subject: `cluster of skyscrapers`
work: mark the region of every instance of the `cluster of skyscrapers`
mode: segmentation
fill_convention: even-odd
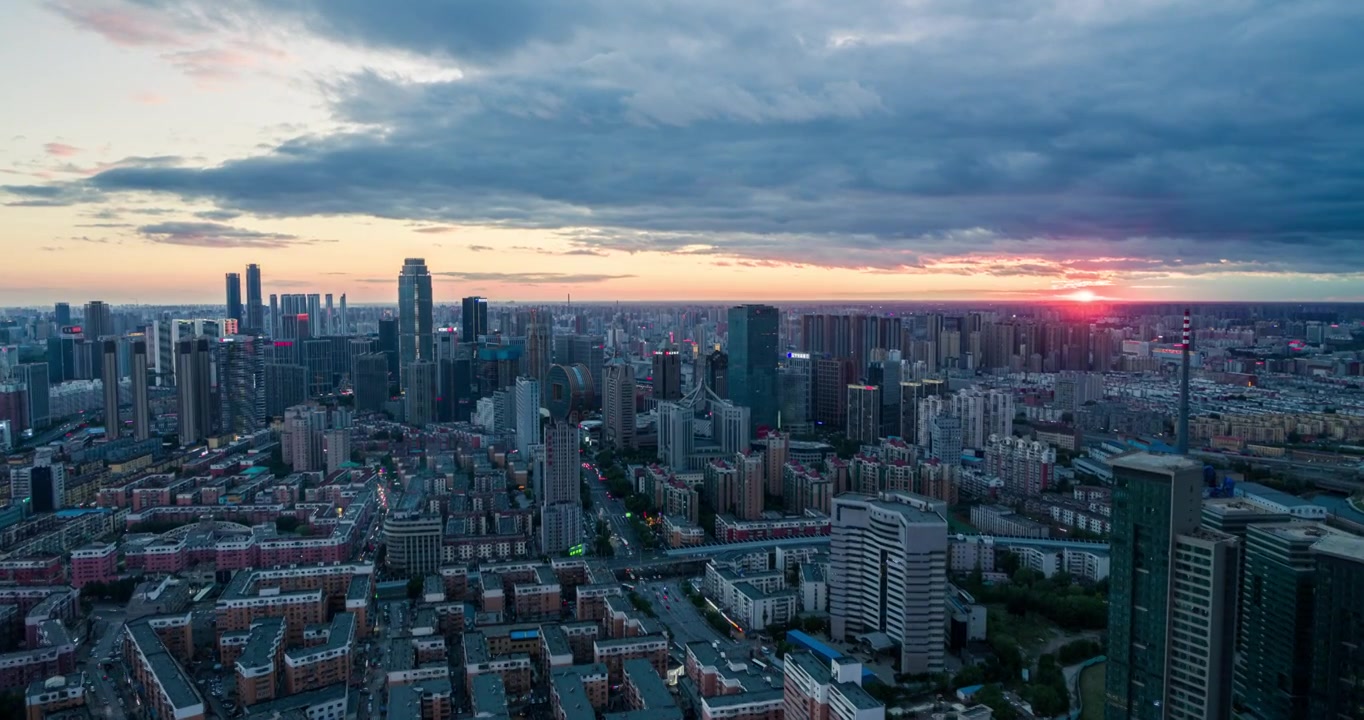
[[[1203,500],[1203,465],[1183,456],[1139,453],[1115,460],[1107,665],[1107,717],[1114,720],[1129,718],[1357,718],[1364,696],[1357,679],[1364,665],[1357,643],[1364,634],[1364,538],[1328,526],[1308,502],[1282,493],[1269,493],[1259,504],[1228,500]]]

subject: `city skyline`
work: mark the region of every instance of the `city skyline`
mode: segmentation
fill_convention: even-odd
[[[1363,148],[1352,135],[1364,112],[1357,100],[1364,51],[1344,35],[1362,11],[1344,0],[1298,5],[1242,3],[1091,5],[1056,0],[1009,8],[935,1],[901,6],[866,0],[835,10],[791,2],[763,10],[694,3],[634,4],[595,0],[567,12],[553,5],[468,6],[412,0],[383,13],[362,4],[99,0],[23,1],[0,32],[0,56],[13,67],[43,66],[44,73],[8,73],[0,88],[12,101],[0,124],[0,213],[8,259],[0,269],[0,306],[98,296],[114,303],[218,303],[224,274],[260,262],[265,292],[346,291],[354,303],[391,302],[392,271],[406,257],[426,258],[438,298],[484,296],[525,301],[689,300],[751,302],[815,300],[1047,300],[1328,301],[1364,301],[1364,252],[1357,206]]]

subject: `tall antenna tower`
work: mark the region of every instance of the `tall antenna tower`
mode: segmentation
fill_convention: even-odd
[[[1190,379],[1191,327],[1191,311],[1186,308],[1184,312],[1183,325],[1179,407],[1178,427],[1177,432],[1177,452],[1181,455],[1187,455],[1189,447]]]

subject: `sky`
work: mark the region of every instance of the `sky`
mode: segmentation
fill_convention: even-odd
[[[223,274],[260,263],[266,292],[346,292],[351,302],[392,302],[404,257],[424,257],[435,276],[438,302],[478,293],[497,300],[958,300],[1115,299],[1364,301],[1364,3],[1354,0],[753,0],[388,0],[10,0],[0,32],[0,218],[0,305],[104,299],[116,303],[223,302]]]

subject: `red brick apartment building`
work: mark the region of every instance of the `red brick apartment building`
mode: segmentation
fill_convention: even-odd
[[[117,560],[118,548],[115,544],[95,543],[71,551],[71,584],[78,589],[91,582],[109,583],[117,578]]]
[[[84,706],[87,702],[84,685],[85,677],[81,672],[65,676],[56,676],[42,680],[35,681],[28,686],[25,695],[25,720],[42,720],[50,714]]]

